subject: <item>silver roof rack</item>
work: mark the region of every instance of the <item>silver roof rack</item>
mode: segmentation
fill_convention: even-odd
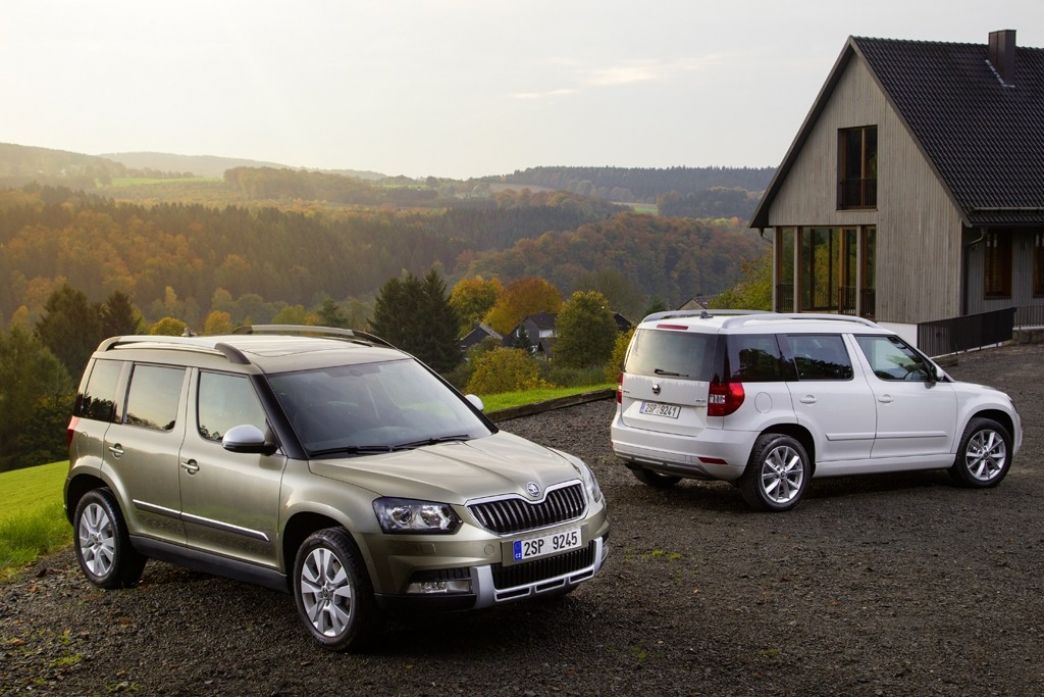
[[[227,344],[205,337],[190,337],[155,335],[127,335],[114,337],[104,340],[99,344],[98,351],[106,351],[135,346],[143,348],[151,347],[192,351],[203,353],[222,355],[233,363],[246,365],[250,363],[249,359],[238,349]]]
[[[727,319],[723,322],[722,327],[739,327],[753,321],[789,321],[818,320],[855,323],[874,328],[880,328],[878,324],[865,318],[847,315],[819,313],[769,313],[749,314],[739,317],[734,317]]]
[[[766,312],[761,310],[727,309],[703,309],[701,310],[670,310],[653,313],[643,318],[641,322],[680,318],[693,317],[708,319],[717,316],[730,316],[756,314],[760,314]]]
[[[234,334],[251,335],[263,334],[268,335],[302,335],[323,337],[395,348],[392,344],[372,334],[356,330],[332,327],[289,324],[260,324],[240,326],[233,331]]]

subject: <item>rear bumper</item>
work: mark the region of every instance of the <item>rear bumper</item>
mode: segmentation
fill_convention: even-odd
[[[753,432],[706,428],[698,437],[682,436],[633,428],[623,424],[618,411],[611,427],[611,437],[614,453],[628,462],[660,472],[686,477],[732,481],[738,479],[744,472],[753,444],[758,434]]]

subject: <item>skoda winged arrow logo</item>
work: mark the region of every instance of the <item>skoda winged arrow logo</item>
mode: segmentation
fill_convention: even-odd
[[[540,495],[540,486],[536,482],[530,481],[525,486],[527,492],[531,497],[536,498]]]

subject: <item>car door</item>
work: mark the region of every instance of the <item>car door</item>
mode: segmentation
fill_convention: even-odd
[[[788,359],[793,362],[797,379],[787,383],[790,390],[797,421],[812,432],[816,442],[816,461],[821,462],[869,459],[876,429],[876,408],[873,394],[867,388],[864,381],[856,380],[852,359],[841,334],[789,334],[784,337],[784,347]]]
[[[256,426],[264,433],[268,430],[266,417],[249,376],[208,370],[194,370],[190,389],[191,417],[180,455],[180,475],[182,509],[188,545],[199,549],[269,566],[277,564],[276,548],[281,478],[286,459],[279,451],[271,456],[229,452],[222,447],[221,438],[233,426],[248,424]]]
[[[141,535],[168,542],[179,544],[184,543],[184,530],[180,519],[181,511],[178,470],[178,454],[185,431],[185,393],[187,389],[185,367],[142,363],[135,363],[131,368],[124,411],[105,431],[102,466],[121,490],[120,496],[129,508],[124,511],[132,535]]]
[[[877,427],[872,458],[908,457],[945,454],[950,452],[956,427],[957,399],[952,383],[935,381],[932,367],[912,348],[894,335],[858,335],[853,338],[867,366],[867,380],[876,398]]]

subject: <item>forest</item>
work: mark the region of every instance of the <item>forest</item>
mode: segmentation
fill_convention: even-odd
[[[627,275],[643,294],[674,304],[694,295],[718,292],[735,282],[743,262],[757,255],[764,243],[738,220],[703,222],[626,213],[605,203],[559,192],[501,193],[481,207],[437,210],[345,210],[322,213],[267,208],[215,207],[173,203],[141,206],[58,188],[29,186],[0,192],[0,313],[3,323],[35,321],[48,295],[67,282],[96,303],[115,290],[128,294],[150,322],[171,314],[196,327],[219,302],[233,310],[234,319],[266,320],[280,308],[271,302],[312,307],[324,301],[371,296],[383,282],[406,271],[421,274],[436,266],[452,279],[468,273],[486,273],[507,280],[524,275],[542,275],[569,293],[579,272],[613,269]]]

